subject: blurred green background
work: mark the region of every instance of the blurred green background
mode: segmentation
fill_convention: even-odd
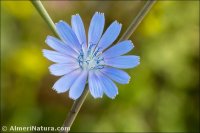
[[[153,131],[164,132],[174,132],[199,131],[199,62],[199,1],[158,1],[131,37],[136,48],[130,53],[141,56],[141,64],[134,69],[127,70],[132,77],[129,85],[118,85],[119,89],[119,94],[114,101],[105,96],[101,99],[94,99],[89,94],[70,131],[98,132],[148,132]],[[1,1],[1,119],[2,125],[11,126],[11,125],[22,126],[28,126],[32,125],[43,126],[61,126],[65,118],[73,103],[68,97],[68,93],[58,94],[51,89],[54,83],[58,78],[51,75],[48,70],[48,65],[53,64],[42,56],[42,49],[48,48],[44,42],[47,35],[53,35],[53,33],[39,15],[29,1]],[[146,1],[47,1],[42,2],[54,21],[64,20],[70,23],[71,15],[78,13],[80,14],[85,24],[87,30],[91,18],[96,11],[104,12],[106,19],[106,28],[113,20],[118,20],[123,26],[121,36]]]

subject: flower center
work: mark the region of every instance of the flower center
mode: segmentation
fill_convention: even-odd
[[[104,67],[104,60],[102,56],[100,55],[102,54],[99,50],[99,49],[98,47],[95,51],[95,46],[97,45],[90,45],[90,46],[84,53],[84,50],[81,51],[79,57],[78,55],[78,60],[79,66],[83,69],[91,70],[96,69],[103,69]]]

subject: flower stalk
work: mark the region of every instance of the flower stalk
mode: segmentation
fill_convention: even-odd
[[[133,20],[125,32],[119,40],[120,41],[122,41],[128,39],[136,29],[146,15],[149,11],[153,5],[156,1],[157,0],[148,0],[144,6],[140,11],[136,17]],[[70,128],[72,125],[82,105],[86,98],[89,91],[88,86],[89,85],[87,85],[84,90],[81,96],[76,100],[75,100],[73,105],[64,122],[63,127],[68,128]],[[48,25],[53,32],[58,36],[58,34],[55,27],[54,23],[43,6],[41,2],[42,1],[36,0],[31,0],[32,3],[36,9]],[[66,133],[69,131],[63,131],[60,133]]]
[[[44,20],[48,25],[52,31],[53,31],[56,36],[58,36],[58,34],[55,27],[54,23],[46,10],[40,0],[31,0],[31,1],[33,5]]]
[[[157,0],[148,0],[141,10],[139,12],[135,18],[134,18],[129,26],[125,32],[119,40],[119,42],[127,39],[131,36],[136,29],[147,14],[153,5],[156,1]]]
[[[64,122],[63,127],[69,127],[69,129],[72,125],[81,107],[87,96],[89,92],[89,89],[87,84],[81,96],[76,100],[75,100],[73,105],[69,113],[68,114],[68,115]],[[69,131],[61,131],[61,133],[66,133]]]

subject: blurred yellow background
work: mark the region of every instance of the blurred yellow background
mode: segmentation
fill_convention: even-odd
[[[199,131],[199,94],[200,96],[199,84],[199,1],[158,1],[131,37],[135,47],[131,54],[139,55],[141,58],[141,64],[134,69],[127,70],[132,77],[129,85],[118,85],[119,89],[119,94],[114,101],[105,96],[101,99],[94,99],[89,94],[70,131],[98,132],[146,132],[155,131],[164,132]],[[68,93],[58,94],[51,89],[54,83],[58,78],[49,74],[48,66],[52,63],[44,58],[41,51],[48,46],[44,42],[47,35],[53,35],[52,32],[36,11],[29,1],[1,1],[1,107],[2,125],[31,126],[29,125],[44,126],[52,126],[56,127],[62,125],[66,116],[74,101],[68,98]],[[54,21],[64,20],[70,23],[71,15],[79,13],[84,21],[85,27],[87,30],[91,18],[96,11],[105,13],[106,23],[107,28],[112,21],[117,20],[122,24],[123,27],[121,36],[146,1],[43,1],[45,7]]]

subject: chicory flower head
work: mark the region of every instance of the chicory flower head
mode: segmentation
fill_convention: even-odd
[[[115,21],[111,24],[103,34],[105,22],[104,14],[96,12],[92,18],[89,28],[88,35],[88,39],[86,39],[85,29],[81,17],[77,14],[72,16],[71,22],[72,26],[71,28],[66,22],[62,21],[56,23],[56,29],[58,33],[61,40],[51,36],[47,37],[45,42],[55,51],[43,49],[44,56],[51,61],[56,62],[48,68],[52,74],[56,76],[63,76],[54,84],[53,88],[59,93],[65,92],[69,90],[69,97],[75,100],[80,97],[84,89],[87,82],[88,82],[91,95],[95,98],[101,98],[104,92],[110,98],[114,99],[118,93],[118,89],[113,81],[117,82],[121,84],[125,84],[129,83],[130,77],[126,72],[121,69],[133,68],[139,64],[139,57],[132,55],[123,55],[133,49],[134,46],[130,40],[126,40],[118,43],[114,46],[110,47],[118,36],[121,30],[122,25]]]

